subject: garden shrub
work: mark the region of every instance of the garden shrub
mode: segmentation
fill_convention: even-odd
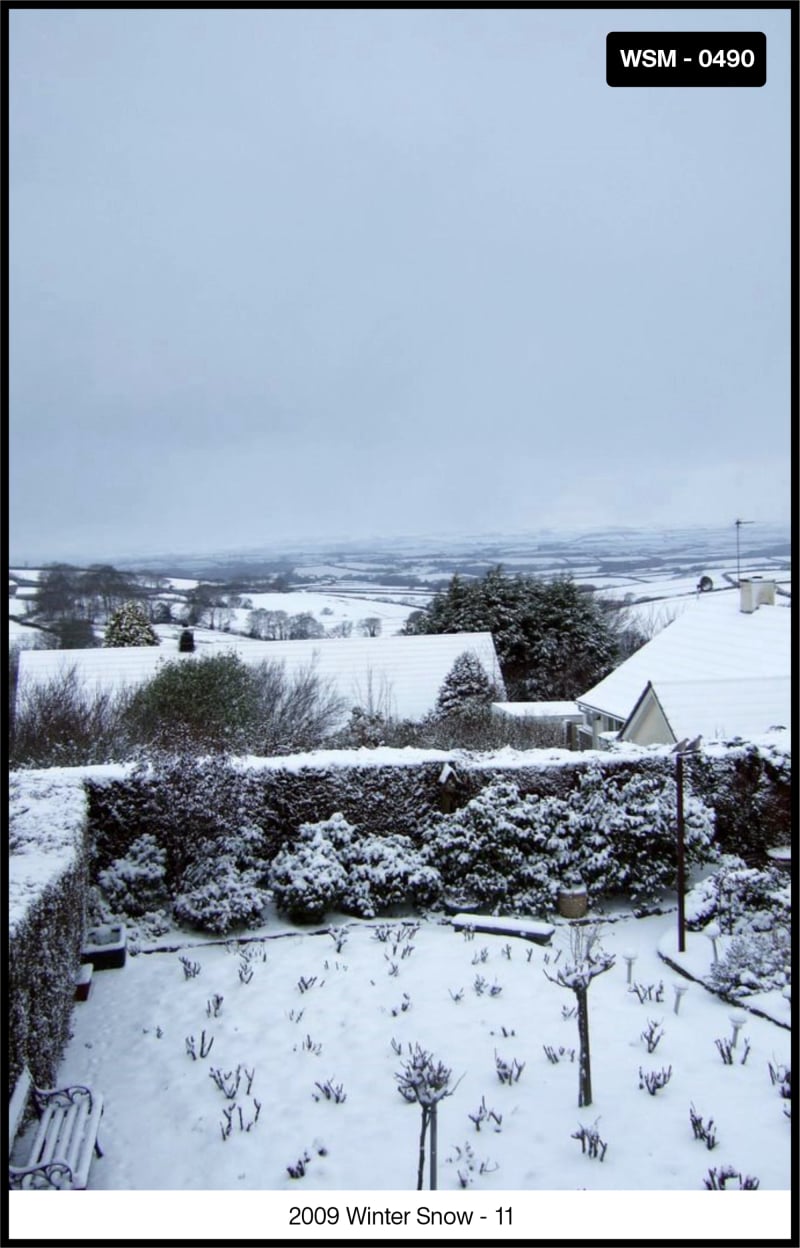
[[[181,922],[218,934],[225,934],[238,925],[260,923],[267,896],[258,883],[259,873],[251,869],[242,870],[232,855],[205,859],[188,868],[183,877],[181,890],[176,897],[173,908],[175,915]]]
[[[791,985],[791,938],[789,928],[776,927],[769,932],[753,931],[734,936],[724,956],[711,967],[709,978],[714,989],[724,995],[734,999],[774,989],[785,989]]]
[[[152,834],[144,834],[132,843],[126,856],[117,859],[107,868],[99,872],[98,882],[104,893],[109,905],[114,912],[131,916],[141,916],[161,906],[166,899],[166,851]]]
[[[379,911],[395,904],[426,905],[436,899],[440,890],[440,873],[425,863],[409,838],[398,835],[362,837],[338,811],[329,820],[301,826],[295,847],[286,846],[273,863],[269,879],[278,908],[293,914],[320,920],[327,909],[335,908],[364,917],[373,917]]]
[[[346,875],[339,858],[334,841],[325,835],[324,825],[301,825],[298,843],[291,847],[285,846],[273,860],[269,873],[269,883],[277,908],[298,921],[321,921],[326,911],[337,905],[347,885]]]
[[[553,905],[560,887],[569,877],[580,876],[592,897],[623,892],[634,901],[652,900],[675,879],[676,865],[674,780],[650,774],[609,777],[597,766],[581,774],[578,787],[567,797],[522,795],[517,786],[506,781],[490,785],[459,810],[433,820],[425,850],[426,861],[437,863],[446,884],[465,898],[495,909],[545,911]],[[684,800],[686,861],[699,861],[712,854],[713,812],[688,794]]]
[[[718,923],[721,931],[727,933],[740,933],[750,931],[769,931],[778,926],[788,926],[791,921],[791,889],[790,882],[783,870],[777,867],[751,868],[740,858],[734,855],[727,855],[722,858],[720,867],[687,892],[685,902],[686,925],[692,930],[699,930],[712,920]]]
[[[423,853],[424,862],[436,865],[446,885],[463,900],[498,909],[546,909],[557,895],[560,873],[569,866],[570,856],[562,829],[570,822],[568,804],[558,797],[538,799],[521,796],[516,784],[505,781],[487,786],[461,809],[435,818],[429,830]]]
[[[677,865],[676,822],[677,798],[675,778],[644,771],[627,775],[609,774],[595,764],[581,775],[577,789],[570,797],[579,869],[590,892],[606,895],[622,892],[634,902],[654,899],[675,881]],[[685,861],[690,864],[713,856],[714,812],[699,799],[685,791],[683,800]]]

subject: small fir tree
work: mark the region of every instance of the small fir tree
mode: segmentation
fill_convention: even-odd
[[[457,657],[450,671],[443,682],[437,697],[436,712],[439,716],[460,715],[476,711],[486,712],[497,695],[497,691],[477,656],[472,652],[466,651]]]
[[[148,619],[143,607],[133,602],[128,602],[111,613],[104,635],[104,647],[156,646],[160,644],[159,639]]]

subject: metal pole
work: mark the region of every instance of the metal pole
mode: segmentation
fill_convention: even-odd
[[[679,752],[676,756],[677,835],[677,883],[678,905],[678,952],[685,952],[685,897],[684,832],[683,781],[683,756]]]

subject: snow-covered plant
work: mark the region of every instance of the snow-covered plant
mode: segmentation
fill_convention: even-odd
[[[518,1081],[525,1066],[525,1062],[520,1062],[515,1057],[509,1061],[503,1058],[495,1051],[495,1064],[498,1077],[501,1083],[512,1084]]]
[[[737,1180],[737,1190],[755,1190],[759,1188],[760,1183],[758,1179],[750,1176],[744,1176],[732,1166],[723,1166],[719,1170],[715,1168],[709,1169],[708,1177],[704,1179],[704,1186],[709,1190],[726,1190],[728,1183],[733,1179]]]
[[[553,1046],[547,1045],[543,1045],[544,1050],[550,1064],[558,1064],[564,1058],[568,1058],[570,1062],[574,1062],[575,1058],[575,1049],[563,1046],[559,1046],[557,1050]]]
[[[110,614],[104,636],[104,647],[158,646],[161,642],[149,621],[146,612],[142,606],[133,602],[127,602]]]
[[[180,956],[179,960],[183,968],[185,979],[195,978],[201,970],[201,965],[185,956]]]
[[[502,1121],[502,1114],[498,1114],[494,1109],[489,1109],[486,1104],[485,1096],[482,1096],[481,1104],[474,1114],[467,1115],[475,1125],[476,1131],[480,1131],[481,1123],[494,1121],[494,1131],[498,1133],[501,1131]]]
[[[639,1068],[639,1088],[642,1090],[646,1089],[652,1097],[669,1082],[672,1072],[672,1067],[670,1066],[659,1071],[654,1070],[647,1072],[643,1071],[642,1067]]]
[[[572,1134],[571,1138],[578,1139],[582,1146],[582,1153],[590,1158],[598,1159],[603,1162],[607,1148],[607,1143],[601,1139],[597,1127],[599,1117],[590,1129],[580,1124],[578,1130]]]
[[[213,1036],[207,1037],[204,1029],[201,1033],[199,1048],[199,1058],[206,1058],[210,1053],[214,1040]],[[198,1054],[194,1035],[190,1035],[185,1038],[186,1050],[193,1060],[197,1060]]]
[[[423,861],[410,839],[401,835],[363,836],[338,812],[327,820],[301,825],[294,847],[285,846],[271,866],[270,881],[278,907],[289,912],[305,913],[316,920],[322,918],[326,909],[335,907],[370,919],[380,910],[394,904],[428,905],[437,898],[441,885],[438,871]]]
[[[489,785],[457,811],[437,817],[427,834],[423,857],[429,864],[435,864],[450,889],[482,905],[500,909],[522,908],[534,912],[552,908],[558,893],[558,855],[554,843],[560,823],[567,817],[567,804],[556,797],[538,799],[521,796],[516,784],[504,781]]]
[[[260,922],[266,899],[265,893],[258,883],[260,873],[253,870],[240,870],[233,856],[202,859],[184,872],[181,882],[181,890],[174,900],[174,912],[179,921],[222,935],[238,925]]]
[[[710,967],[709,980],[716,991],[734,999],[740,999],[751,994],[784,988],[791,983],[791,936],[788,928],[778,927],[766,932],[754,931],[734,936],[723,956]]]
[[[695,1139],[700,1139],[704,1141],[708,1150],[712,1150],[718,1142],[714,1128],[714,1120],[709,1118],[708,1123],[704,1124],[702,1117],[698,1115],[693,1105],[690,1105],[690,1119]]]
[[[575,993],[580,1050],[579,1057],[579,1107],[591,1104],[592,1096],[588,1011],[588,992],[592,979],[614,967],[615,957],[600,948],[596,928],[571,927],[569,959],[554,975],[542,968],[546,978],[562,987],[571,989]]]
[[[477,655],[471,651],[465,651],[457,657],[439,690],[434,711],[438,717],[484,715],[488,713],[491,704],[498,696],[498,689],[487,674]]]
[[[788,926],[791,918],[791,882],[779,867],[768,866],[761,868],[748,867],[744,861],[734,855],[727,855],[721,861],[719,868],[688,891],[685,900],[686,926],[691,930],[700,930],[710,922],[716,922],[723,933],[737,934],[753,931],[767,932],[775,928]]]
[[[246,1121],[244,1113],[241,1105],[233,1104],[223,1109],[224,1123],[220,1124],[223,1141],[232,1133],[234,1122],[238,1122],[240,1131],[249,1132],[257,1122],[262,1104],[254,1096],[253,1103],[255,1111],[254,1116]]]
[[[430,1189],[435,1190],[437,1186],[437,1137],[438,1103],[446,1097],[452,1095],[458,1085],[450,1086],[452,1071],[417,1043],[412,1050],[409,1044],[410,1055],[402,1070],[395,1074],[399,1091],[406,1101],[419,1103],[421,1111],[421,1128],[419,1145],[417,1190],[422,1190],[425,1155],[425,1140],[430,1128]]]
[[[732,1039],[724,1038],[716,1038],[715,1044],[725,1065],[734,1065],[733,1056],[736,1047]],[[743,1038],[743,1044],[742,1055],[740,1059],[740,1064],[745,1065],[750,1049],[750,1042],[747,1038]]]
[[[304,1150],[302,1156],[293,1164],[287,1165],[286,1169],[292,1179],[297,1179],[303,1177],[306,1172],[306,1167],[311,1159],[307,1150]]]
[[[663,981],[659,981],[658,985],[652,984],[647,985],[635,982],[631,986],[628,991],[633,993],[638,997],[640,1004],[652,1000],[659,1003],[663,1000],[664,986]]]
[[[330,1079],[322,1083],[315,1081],[315,1087],[319,1089],[319,1093],[312,1093],[314,1101],[320,1101],[322,1097],[337,1104],[343,1103],[346,1099],[347,1094],[344,1092],[342,1084],[336,1084]]]
[[[272,862],[268,878],[277,907],[296,921],[317,922],[323,919],[326,911],[338,905],[347,885],[346,873],[341,863],[334,840],[326,834],[325,825],[306,824],[300,828],[300,839],[291,847],[285,845]]]
[[[154,835],[144,834],[133,841],[125,855],[117,859],[107,868],[98,873],[98,882],[104,893],[113,912],[135,917],[157,909],[166,901],[166,850],[160,846]]]
[[[661,1020],[656,1020],[648,1019],[647,1026],[641,1034],[641,1038],[645,1041],[648,1054],[653,1054],[665,1032],[661,1026]]]
[[[466,1141],[463,1147],[455,1146],[455,1155],[447,1158],[448,1164],[456,1164],[460,1186],[463,1190],[473,1183],[476,1174],[480,1176],[496,1171],[500,1166],[489,1159],[482,1159],[477,1158],[470,1143]]]
[[[634,901],[653,899],[674,882],[676,874],[676,848],[675,825],[677,798],[675,778],[644,770],[617,777],[598,766],[592,766],[581,776],[578,788],[569,799],[582,850],[581,871],[590,892],[606,894],[624,893]],[[683,801],[685,859],[687,864],[713,858],[714,811],[690,793],[685,792]]]

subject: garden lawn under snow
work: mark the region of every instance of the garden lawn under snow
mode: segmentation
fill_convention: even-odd
[[[547,980],[567,960],[570,927],[559,921],[550,947],[498,935],[468,934],[430,917],[411,935],[400,919],[349,922],[341,949],[327,929],[303,930],[274,919],[243,943],[217,943],[185,933],[160,939],[180,949],[129,955],[123,969],[95,971],[90,999],[74,1008],[73,1035],[59,1073],[59,1083],[86,1082],[104,1093],[103,1158],[93,1161],[89,1186],[98,1189],[260,1189],[289,1191],[416,1188],[420,1107],[404,1101],[395,1078],[418,1043],[451,1068],[453,1092],[439,1107],[439,1188],[484,1190],[631,1189],[702,1190],[710,1168],[732,1167],[767,1190],[790,1186],[790,1124],[768,1068],[790,1065],[790,1031],[749,1013],[728,1066],[714,1041],[731,1039],[731,1006],[674,972],[656,952],[677,947],[675,915],[601,923],[600,946],[617,957],[616,965],[593,980],[589,992],[593,1104],[578,1109],[578,1041],[574,994]],[[684,967],[707,968],[712,949],[706,937],[688,932]],[[637,952],[632,982],[663,989],[663,1001],[641,1000],[627,985],[625,952]],[[603,1161],[582,1151],[579,1129],[596,1130],[606,1149]],[[712,1151],[692,1133],[691,1107],[719,1139]],[[672,1071],[667,1084],[653,1095],[640,1085],[640,1073]],[[788,1023],[788,1003],[775,993],[774,1014]],[[690,984],[675,1015],[673,983]],[[513,1082],[500,1082],[497,1058],[511,1067]],[[658,1044],[651,1054],[642,1035],[651,1025]],[[200,967],[187,978],[181,958]],[[231,1099],[216,1082],[236,1083]]]

